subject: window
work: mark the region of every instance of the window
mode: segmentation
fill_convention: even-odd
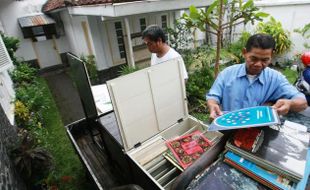
[[[144,18],[140,18],[139,20],[140,26],[140,30],[141,32],[145,30],[144,29],[146,28],[146,19]]]
[[[4,43],[1,37],[1,34],[0,36],[0,72],[1,72],[7,69],[12,66],[12,62],[10,58]]]
[[[122,26],[121,22],[115,22],[115,28],[117,40],[120,56],[120,58],[125,58],[126,55],[124,42],[123,35]]]
[[[167,19],[167,15],[162,15],[161,18],[161,26],[163,30],[165,33],[166,39],[168,40],[167,28],[168,26]]]
[[[38,27],[33,27],[31,28],[32,30],[33,35],[35,36],[39,36],[44,35],[44,33],[43,26],[36,26]]]
[[[161,18],[162,27],[165,31],[167,28],[167,16],[166,15],[162,15]]]
[[[47,16],[48,15],[40,14],[38,15],[22,17],[18,18],[18,22],[23,34],[24,38],[30,38],[34,41],[42,40],[51,39],[55,36],[58,37],[58,36],[56,28],[56,22],[52,18]]]

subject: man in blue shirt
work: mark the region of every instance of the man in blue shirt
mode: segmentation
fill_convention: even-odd
[[[273,108],[276,109],[279,114],[286,114],[290,111],[298,112],[303,110],[308,106],[304,95],[296,90],[281,73],[268,67],[271,62],[273,52],[275,48],[275,40],[270,35],[262,34],[255,34],[248,39],[246,46],[242,51],[245,60],[245,64],[237,64],[226,68],[220,73],[206,97],[208,107],[210,111],[210,118],[215,118],[220,115],[222,115],[222,111],[230,111],[243,108],[256,106],[273,103]]]

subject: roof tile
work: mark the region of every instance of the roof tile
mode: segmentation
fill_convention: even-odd
[[[55,21],[51,18],[46,15],[42,14],[39,15],[27,16],[19,18],[18,17],[18,21],[20,25],[22,28],[25,27],[39,26],[51,24],[55,23]]]
[[[43,6],[42,10],[44,11],[42,12],[49,12],[58,9],[68,6],[73,6],[90,5],[109,4],[127,2],[142,1],[140,0],[48,0]]]

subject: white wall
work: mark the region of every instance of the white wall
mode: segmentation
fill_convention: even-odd
[[[41,13],[41,9],[46,0],[25,0],[21,1],[5,0],[0,0],[0,19],[4,31],[7,35],[16,37],[20,39],[20,48],[17,50],[16,55],[25,59],[26,60],[30,60],[37,59],[36,55],[34,50],[30,39],[24,39],[20,28],[18,22],[17,18],[25,16],[37,14]],[[69,51],[66,41],[66,37],[62,37],[56,40],[57,46],[60,52],[61,53]]]
[[[14,123],[14,105],[12,102],[14,101],[15,97],[15,93],[13,89],[13,84],[11,79],[8,73],[8,70],[0,72],[0,103],[11,124],[13,125]]]
[[[13,84],[10,77],[8,73],[9,70],[13,68],[13,65],[1,36],[0,37],[0,61],[1,65],[0,72],[0,102],[1,106],[6,114],[11,124],[14,124],[14,106],[13,102],[15,98],[15,94],[13,88]]]
[[[73,16],[69,15],[67,11],[62,11],[61,15],[62,19],[65,29],[65,34],[67,38],[69,48],[72,53],[78,56],[85,55],[89,55],[89,51],[88,50],[87,45],[82,26],[81,22],[86,22],[88,27],[88,21],[86,16]]]
[[[101,21],[100,17],[88,17],[89,26],[90,33],[89,33],[92,39],[92,43],[94,47],[94,54],[96,59],[97,67],[98,70],[102,70],[110,67],[114,65],[113,64],[111,53],[108,42],[108,38],[105,26],[103,22]]]

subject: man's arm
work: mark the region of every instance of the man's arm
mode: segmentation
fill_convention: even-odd
[[[274,103],[273,108],[277,110],[277,111],[280,115],[284,115],[288,113],[290,111],[294,112],[298,112],[302,111],[307,108],[307,102],[305,96],[300,92],[292,85],[290,84],[284,75],[278,72],[277,71],[278,75],[276,81],[278,85],[275,92],[274,93],[273,99],[276,100],[275,105]]]
[[[221,72],[220,72],[209,91],[206,95],[207,103],[207,105],[209,109],[210,115],[210,119],[212,120],[219,116],[223,114],[220,107],[221,102],[222,98],[223,91],[225,80],[225,70]]]
[[[219,116],[223,114],[217,101],[212,99],[208,99],[210,100],[207,100],[207,105],[209,109],[210,115],[210,119],[212,120]]]
[[[298,98],[288,99],[279,99],[273,106],[273,108],[279,113],[277,114],[283,115],[287,114],[290,111],[295,112],[299,112],[305,110],[307,107],[307,103],[306,99],[305,99],[301,97],[296,97]]]

